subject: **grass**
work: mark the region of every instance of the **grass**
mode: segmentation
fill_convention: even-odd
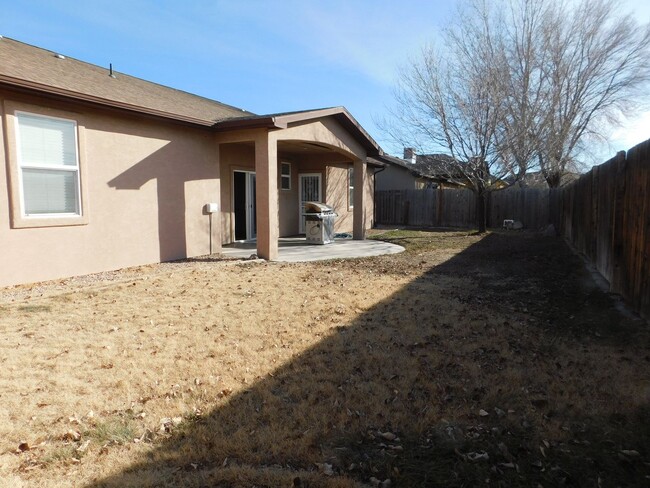
[[[0,323],[0,393],[4,408],[0,415],[0,479],[40,486],[366,486],[389,478],[392,486],[644,486],[650,477],[649,376],[650,341],[646,323],[619,313],[608,295],[591,284],[580,263],[559,240],[522,233],[493,233],[482,237],[463,232],[391,231],[378,237],[405,245],[407,252],[384,257],[303,264],[234,264],[199,262],[151,270],[135,278],[80,290],[63,290],[40,299],[4,304]],[[22,441],[31,448],[17,452]]]
[[[109,443],[114,444],[122,444],[132,442],[136,437],[136,432],[132,422],[127,420],[117,419],[112,419],[107,421],[97,423],[89,430],[85,432],[85,437],[88,437],[101,445],[105,445]]]

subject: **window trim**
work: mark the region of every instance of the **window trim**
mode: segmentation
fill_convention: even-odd
[[[291,163],[286,161],[282,161],[280,164],[280,189],[286,191],[290,191],[292,188],[291,179],[292,181],[291,175],[292,177],[291,170]],[[288,175],[284,175],[282,172],[283,165],[287,165],[289,169],[289,171]],[[285,178],[288,182],[288,187],[284,189],[283,183],[285,180]]]
[[[5,100],[5,109],[4,114],[6,134],[5,142],[7,159],[9,168],[8,181],[9,185],[11,228],[46,227],[84,225],[88,224],[88,200],[85,179],[86,175],[85,140],[85,125],[81,114],[47,107],[37,106],[20,102]],[[39,117],[57,119],[74,123],[75,127],[76,161],[76,167],[49,166],[28,164],[21,165],[20,133],[18,115],[23,114]],[[25,207],[23,177],[23,169],[65,170],[77,172],[76,184],[78,213],[36,214],[25,214]]]
[[[18,168],[20,198],[21,210],[21,217],[27,219],[36,219],[45,218],[49,219],[58,218],[81,217],[83,213],[81,201],[78,133],[77,120],[38,114],[19,110],[14,112],[16,136],[16,149]],[[75,160],[75,166],[60,165],[56,166],[51,165],[23,163],[21,151],[21,141],[22,135],[20,127],[19,119],[21,115],[50,119],[73,124],[74,130]],[[76,212],[43,213],[27,214],[26,207],[24,180],[24,170],[39,170],[76,173],[75,182],[76,200],[75,204]]]

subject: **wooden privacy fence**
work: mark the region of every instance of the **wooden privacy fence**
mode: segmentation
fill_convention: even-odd
[[[375,218],[378,225],[400,225],[430,227],[454,227],[469,228],[476,227],[476,197],[471,191],[462,189],[428,189],[424,190],[400,190],[378,191],[375,195]],[[493,192],[488,196],[486,212],[487,227],[500,227],[505,219],[520,220],[527,229],[539,229],[549,223],[549,190],[511,188],[506,190]]]
[[[625,152],[621,152],[605,163],[595,167],[573,184],[550,193],[551,215],[558,230],[576,249],[586,255],[599,271],[609,282],[611,292],[621,294],[628,303],[645,318],[650,319],[650,139]]]
[[[549,190],[511,188],[491,193],[486,204],[487,227],[500,227],[504,219],[520,220],[526,229],[541,229],[551,221],[558,231],[569,243],[586,256],[609,282],[611,292],[620,294],[630,306],[645,318],[650,320],[650,139],[592,169],[575,182],[565,187]],[[476,227],[476,203],[474,194],[467,190],[396,190],[375,192],[375,219],[378,224],[431,227]]]

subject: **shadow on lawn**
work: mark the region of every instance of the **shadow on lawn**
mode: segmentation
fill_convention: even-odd
[[[649,469],[642,462],[649,454],[646,400],[627,406],[618,378],[592,374],[597,365],[565,354],[567,350],[590,349],[609,357],[619,354],[643,368],[643,359],[621,353],[623,339],[606,331],[627,327],[629,347],[647,351],[647,335],[641,334],[604,301],[589,303],[591,290],[580,294],[581,265],[560,240],[491,234],[449,261],[424,272],[393,296],[361,315],[351,324],[333,329],[333,334],[213,411],[185,421],[145,459],[137,460],[126,470],[91,486],[352,486],[354,482],[391,479],[391,486],[561,485],[595,487],[598,483],[641,484]],[[588,325],[600,314],[609,322]],[[571,322],[583,324],[566,332]]]

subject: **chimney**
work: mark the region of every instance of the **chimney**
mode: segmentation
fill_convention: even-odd
[[[409,147],[408,148],[404,148],[404,155],[403,159],[407,161],[412,164],[416,164],[416,156],[415,151],[413,148]]]

